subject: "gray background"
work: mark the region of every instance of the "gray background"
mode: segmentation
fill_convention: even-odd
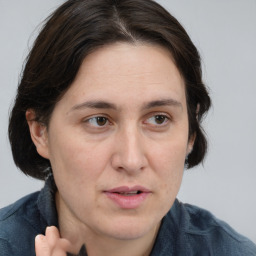
[[[203,166],[185,172],[182,187],[178,196],[180,200],[206,208],[222,219],[229,223],[232,227],[256,242],[256,151],[256,64],[256,0],[218,0],[214,1],[206,0],[159,0],[184,26],[201,53],[203,63],[204,79],[209,87],[214,106],[205,120],[205,127],[210,143],[209,153]],[[20,173],[13,163],[7,137],[8,112],[14,97],[23,62],[39,28],[38,24],[57,6],[64,1],[58,0],[0,0],[0,77],[1,81],[0,112],[0,208],[16,200],[22,196],[41,188],[43,184]]]

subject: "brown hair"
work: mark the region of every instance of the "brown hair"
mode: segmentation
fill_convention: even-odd
[[[142,42],[164,46],[170,51],[179,70],[185,81],[189,123],[189,136],[196,134],[193,151],[189,154],[186,167],[190,168],[200,163],[204,158],[207,148],[207,143],[201,127],[202,116],[208,111],[211,104],[206,88],[202,81],[200,57],[196,48],[179,22],[157,3],[151,0],[68,0],[55,11],[47,20],[42,30],[36,40],[27,60],[19,86],[14,106],[10,115],[9,130],[9,136],[14,160],[16,164],[24,173],[39,179],[45,179],[50,166],[50,162],[38,154],[31,138],[25,115],[26,110],[33,109],[36,114],[36,121],[41,122],[47,126],[52,112],[56,104],[68,89],[75,77],[84,58],[91,52],[105,45],[120,41],[132,43],[137,42]]]

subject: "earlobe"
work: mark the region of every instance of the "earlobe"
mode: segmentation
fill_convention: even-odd
[[[31,138],[37,150],[38,154],[47,159],[49,159],[48,146],[48,142],[47,127],[43,124],[35,120],[35,118],[36,116],[34,111],[30,109],[26,111],[26,119],[29,127],[30,133]]]

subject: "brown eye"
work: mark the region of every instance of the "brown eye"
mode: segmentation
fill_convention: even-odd
[[[108,122],[108,118],[107,118],[103,116],[95,116],[97,117],[93,117],[87,120],[88,123],[92,126],[96,127],[100,127],[105,126]]]
[[[162,126],[166,124],[167,124],[170,119],[168,116],[159,114],[160,115],[154,115],[147,119],[146,123],[151,125],[154,126]]]
[[[153,118],[155,118],[155,123],[158,124],[163,124],[166,120],[166,116],[162,115],[157,115]]]
[[[100,126],[104,126],[107,122],[107,118],[103,117],[96,117],[97,121],[97,124]]]

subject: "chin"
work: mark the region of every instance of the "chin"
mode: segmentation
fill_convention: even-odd
[[[148,232],[144,232],[139,230],[125,230],[123,231],[111,232],[110,236],[114,239],[117,240],[134,240],[139,239],[146,235],[147,233]]]
[[[112,226],[110,231],[109,229],[109,236],[110,236],[115,239],[122,240],[132,240],[141,238],[152,232],[156,232],[157,231],[160,224],[160,222],[155,223],[155,224],[150,221],[145,221],[147,220],[141,221],[133,221],[129,220],[131,221],[121,222],[115,222]]]

